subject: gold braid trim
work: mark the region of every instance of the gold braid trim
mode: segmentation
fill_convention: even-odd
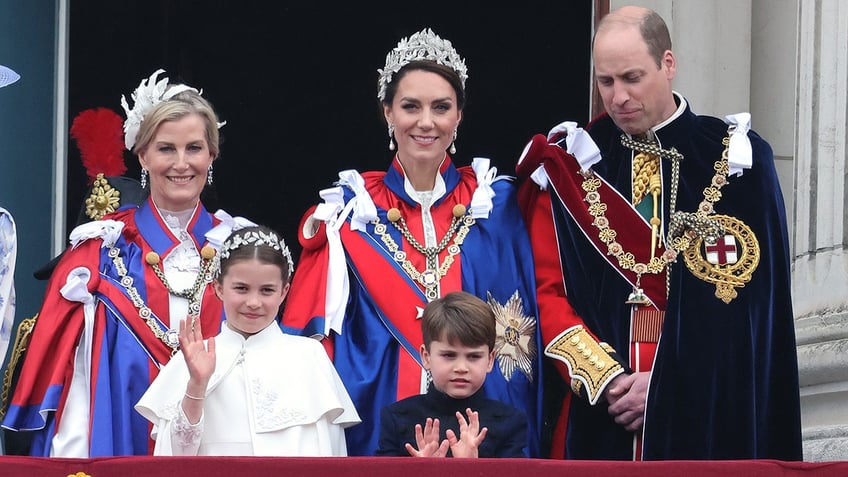
[[[606,384],[614,377],[624,372],[624,367],[611,355],[617,352],[606,343],[599,343],[584,329],[582,325],[578,325],[566,330],[554,339],[545,349],[545,355],[563,362],[568,366],[572,382],[572,389],[577,395],[582,397],[585,390],[585,396],[592,405],[596,404]]]
[[[659,156],[646,154],[641,152],[633,158],[633,184],[632,203],[636,206],[648,194],[651,178],[658,174],[660,163]]]
[[[0,421],[2,421],[6,414],[9,402],[12,380],[18,362],[24,354],[27,348],[31,334],[34,328],[38,314],[30,318],[22,320],[18,326],[10,359],[4,371],[3,380],[2,392],[0,392]]]

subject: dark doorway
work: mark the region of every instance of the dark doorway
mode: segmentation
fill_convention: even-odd
[[[221,155],[216,163],[214,195],[206,202],[211,211],[219,207],[282,231],[297,255],[296,228],[303,212],[318,200],[318,191],[331,185],[340,170],[354,168],[361,171],[386,168],[391,158],[376,99],[376,72],[399,39],[426,27],[452,42],[469,67],[468,102],[457,142],[456,164],[467,165],[474,156],[490,157],[501,173],[513,174],[516,159],[532,134],[545,131],[563,119],[586,123],[590,106],[590,71],[589,50],[593,1],[537,2],[499,8],[476,2],[385,3],[379,2],[310,2],[231,0],[89,0],[70,3],[70,81],[69,122],[83,109],[108,106],[123,116],[119,97],[130,94],[140,81],[161,66],[171,77],[202,89],[223,120]],[[73,227],[88,182],[74,143],[69,144],[68,227]],[[127,175],[138,177],[138,159],[126,152]]]

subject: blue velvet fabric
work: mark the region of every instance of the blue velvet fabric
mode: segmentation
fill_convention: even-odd
[[[648,394],[643,439],[643,459],[739,459],[762,458],[797,460],[802,459],[798,376],[790,284],[789,249],[785,211],[770,145],[754,132],[748,132],[753,148],[753,166],[740,177],[731,177],[715,207],[716,213],[738,218],[755,232],[760,248],[760,263],[748,285],[737,289],[738,296],[728,304],[715,297],[715,286],[694,276],[679,257],[672,267],[667,309]],[[600,257],[557,200],[553,201],[565,282],[571,304],[599,339],[607,342],[625,357],[629,348],[630,305],[624,303],[632,287]],[[714,164],[721,156],[728,126],[718,118],[696,115],[687,107],[683,114],[656,132],[662,149],[676,148],[686,158],[681,162],[677,210],[695,212],[714,173]],[[588,459],[631,459],[633,436],[612,421],[603,403],[593,407],[581,399],[572,399],[566,443],[566,457]],[[631,150],[620,144],[621,130],[604,114],[586,127],[600,148],[603,160],[592,168],[629,198],[631,183]],[[663,159],[663,224],[669,221],[671,161]]]

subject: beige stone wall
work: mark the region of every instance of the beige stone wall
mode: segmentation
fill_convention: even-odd
[[[803,0],[799,2],[797,38],[796,142],[794,188],[795,207],[793,245],[793,294],[799,350],[805,460],[848,460],[848,312],[848,256],[846,252],[848,225],[846,218],[846,121],[848,117],[848,76],[846,72],[848,33],[848,4],[840,0]]]

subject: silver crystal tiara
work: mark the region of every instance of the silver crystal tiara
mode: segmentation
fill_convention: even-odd
[[[260,231],[251,230],[243,232],[237,233],[222,244],[220,255],[221,260],[229,258],[231,251],[247,246],[252,246],[257,247],[262,246],[266,246],[280,252],[286,259],[288,264],[289,278],[294,274],[294,264],[291,253],[284,240],[280,238],[273,232],[267,233]]]
[[[429,27],[401,40],[395,48],[387,54],[384,69],[378,69],[378,92],[377,97],[383,102],[387,88],[392,79],[393,75],[410,62],[420,60],[429,60],[451,68],[459,75],[463,88],[468,77],[466,64],[453,47],[450,41],[441,38],[433,32]]]

